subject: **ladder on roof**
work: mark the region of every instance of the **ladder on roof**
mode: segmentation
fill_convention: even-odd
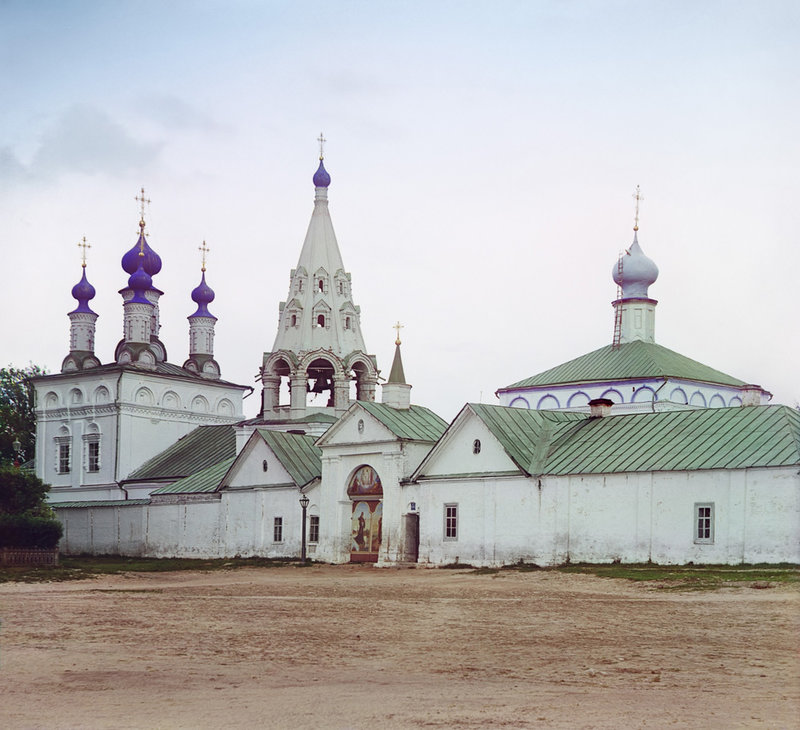
[[[615,303],[615,314],[614,329],[612,343],[612,349],[618,349],[620,346],[621,335],[622,313],[621,301],[622,297],[622,285],[618,283],[617,287],[617,300]],[[618,259],[617,270],[617,280],[621,283],[623,272],[623,260],[624,252],[621,252]]]

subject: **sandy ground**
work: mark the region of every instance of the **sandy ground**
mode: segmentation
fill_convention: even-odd
[[[670,593],[642,584],[577,575],[505,572],[492,576],[445,570],[379,569],[369,566],[326,566],[201,573],[130,574],[69,583],[0,585],[0,681],[0,728],[529,728],[800,727],[800,591],[795,587],[722,589],[711,593]]]

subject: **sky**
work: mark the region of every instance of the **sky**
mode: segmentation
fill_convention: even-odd
[[[254,386],[263,352],[271,350],[278,317],[312,212],[319,134],[324,132],[331,215],[369,351],[388,376],[398,319],[402,323],[403,361],[413,400],[451,420],[465,402],[496,403],[495,390],[612,342],[615,287],[611,275],[619,253],[632,242],[635,187],[642,186],[638,242],[661,271],[649,294],[657,300],[656,342],[774,393],[773,403],[800,402],[797,290],[800,172],[800,3],[675,0],[415,2],[201,0],[193,2],[0,0],[0,213],[4,264],[0,301],[0,366],[36,363],[57,373],[69,346],[70,291],[81,275],[80,239],[88,239],[87,276],[96,289],[96,354],[109,363],[122,332],[120,257],[137,241],[140,187],[151,201],[145,210],[150,244],[162,257],[161,335],[172,363],[187,358],[190,293],[200,280],[200,244],[208,242],[207,280],[216,293],[216,356],[226,380]],[[259,388],[245,403],[246,416],[256,415]]]

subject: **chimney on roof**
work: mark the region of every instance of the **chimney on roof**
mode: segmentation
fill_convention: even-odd
[[[741,387],[741,394],[742,406],[756,406],[761,404],[762,389],[759,385],[751,384],[747,384]]]
[[[590,418],[602,418],[610,415],[613,404],[612,400],[604,398],[597,398],[599,399],[594,399],[589,402],[590,410]]]

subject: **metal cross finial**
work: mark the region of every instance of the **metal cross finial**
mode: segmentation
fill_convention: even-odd
[[[396,341],[395,345],[399,345],[401,344],[400,335],[400,330],[404,327],[398,320],[396,324],[392,327],[396,330],[397,334]]]
[[[135,200],[140,203],[140,217],[141,221],[144,221],[145,205],[151,203],[150,199],[145,198],[145,189],[142,187],[140,191],[140,195],[135,196]]]
[[[324,159],[324,144],[327,140],[324,137],[323,133],[320,133],[320,135],[317,139],[317,140],[320,144],[320,154],[319,159],[322,160]]]
[[[631,196],[636,200],[635,211],[635,220],[634,231],[638,231],[639,211],[639,207],[640,201],[644,199],[640,192],[640,187],[637,183],[636,192]]]
[[[203,241],[201,246],[197,248],[202,252],[202,264],[201,271],[204,272],[206,271],[206,255],[210,250],[206,245],[206,241]]]
[[[81,242],[78,243],[77,246],[83,249],[82,252],[82,267],[85,268],[86,266],[86,249],[91,248],[91,245],[86,242],[86,237],[84,236]]]

